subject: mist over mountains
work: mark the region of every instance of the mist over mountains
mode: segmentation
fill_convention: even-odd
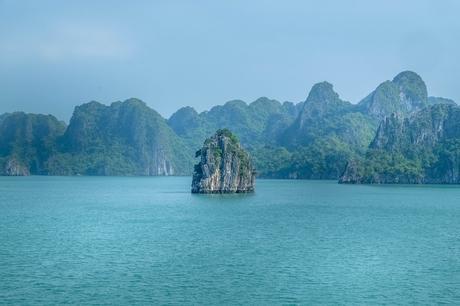
[[[128,175],[154,176],[159,175],[190,175],[193,169],[194,153],[210,135],[219,129],[228,128],[239,138],[243,147],[250,152],[259,176],[268,178],[339,179],[345,172],[342,182],[437,182],[448,183],[458,181],[459,162],[453,161],[460,153],[460,128],[456,123],[459,108],[452,100],[438,97],[429,97],[425,83],[415,72],[406,71],[399,74],[390,81],[385,81],[357,104],[342,100],[329,82],[322,82],[314,85],[305,101],[300,103],[281,102],[263,97],[249,104],[239,100],[233,100],[200,113],[188,106],[178,109],[168,120],[137,98],[115,103],[108,106],[94,101],[76,107],[68,125],[49,115],[14,113],[0,115],[0,175]],[[401,157],[378,168],[375,164],[382,165],[383,155],[395,158],[394,151]],[[420,156],[420,149],[406,150],[415,146],[424,148],[425,158],[415,160],[412,156]],[[441,113],[439,120],[427,120]],[[442,175],[443,179],[428,179]]]

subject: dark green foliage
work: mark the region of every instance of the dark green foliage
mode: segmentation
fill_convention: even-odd
[[[219,136],[223,136],[229,138],[232,144],[235,145],[239,145],[239,141],[236,135],[232,133],[229,129],[225,128],[224,129],[220,129],[216,131],[216,135]]]
[[[445,98],[441,97],[428,97],[428,105],[444,104],[456,105],[456,102],[450,99]]]
[[[290,173],[286,173],[290,166],[291,162],[292,153],[283,147],[273,146],[265,146],[256,149],[251,152],[255,166],[258,176],[262,177],[271,178],[287,178]]]
[[[364,115],[354,110],[353,105],[348,102],[340,100],[339,96],[334,92],[331,84],[325,82],[314,85],[307,99],[304,104],[303,109],[296,120],[286,131],[280,141],[284,146],[292,148],[298,146],[310,145],[319,139],[338,138],[342,141],[362,150],[366,148],[370,141],[375,131],[375,123]]]
[[[200,150],[200,159],[199,163],[195,165],[192,183],[192,193],[217,193],[240,192],[250,192],[254,191],[254,181],[255,177],[251,159],[249,155],[241,146],[237,137],[228,129],[224,128],[216,131],[214,135],[204,141],[204,145]]]
[[[319,83],[313,86],[305,102],[296,106],[291,103],[281,104],[275,101],[262,98],[248,105],[241,101],[236,100],[214,108],[207,112],[199,114],[189,109],[179,110],[169,121],[175,131],[179,133],[190,143],[199,143],[201,135],[205,135],[218,128],[229,127],[240,137],[243,146],[249,150],[253,156],[260,176],[265,177],[328,178],[338,178],[344,170],[348,160],[358,158],[364,154],[374,136],[380,120],[394,113],[406,116],[425,107],[428,103],[427,91],[423,80],[415,73],[408,71],[399,74],[391,81],[384,82],[370,95],[357,105],[341,100],[331,84],[326,82]],[[182,120],[177,120],[179,116],[183,117],[183,124],[193,123],[188,131],[184,132],[184,127],[179,124]]]
[[[434,159],[430,164],[432,166],[427,170],[429,177],[439,177],[454,181],[457,177],[457,183],[460,183],[458,178],[460,175],[460,139],[450,139],[434,147],[433,151]]]
[[[265,146],[269,144],[278,148],[278,139],[287,127],[293,123],[298,114],[302,104],[296,105],[290,102],[286,102],[282,104],[275,100],[262,97],[248,105],[242,101],[236,100],[228,102],[221,106],[215,106],[209,111],[198,114],[193,108],[185,107],[177,111],[168,121],[169,125],[186,141],[189,146],[195,147],[199,146],[208,135],[219,129],[230,129],[235,133],[231,133],[232,137],[238,136],[237,142],[241,141],[242,146],[246,148],[252,155],[258,155],[255,162],[260,158],[265,159],[273,159],[273,156],[265,156],[261,155]],[[258,169],[262,169],[261,175],[265,175],[269,171],[264,171],[262,167],[257,166]],[[272,173],[276,176],[280,175]]]
[[[273,135],[279,133],[285,128],[293,122],[298,113],[298,107],[288,101],[282,104],[275,100],[271,100],[266,98],[260,98],[248,105],[242,101],[238,100],[229,101],[223,105],[215,106],[209,111],[198,114],[193,108],[187,107],[182,108],[172,115],[168,122],[172,129],[188,143],[191,147],[199,147],[207,136],[219,129],[229,128],[237,135],[243,146],[249,149],[277,140]],[[273,130],[277,126],[281,128],[278,130]]]
[[[5,163],[11,159],[28,169],[31,174],[73,175],[77,174],[92,175],[144,175],[167,174],[187,174],[191,172],[191,158],[189,154],[189,150],[175,134],[170,129],[163,118],[139,100],[132,99],[127,101],[114,103],[108,107],[94,101],[77,107],[67,130],[64,123],[57,121],[53,116],[36,115],[20,113],[2,115],[0,119],[0,143],[1,171],[3,171]]]
[[[187,174],[191,173],[191,151],[170,128],[162,117],[158,113],[146,106],[144,102],[136,99],[131,99],[124,102],[116,102],[107,107],[97,102],[92,102],[76,107],[68,128],[61,141],[61,153],[49,161],[50,172],[58,174],[62,173],[92,175],[156,175]]]
[[[57,138],[63,134],[65,130],[65,124],[59,121],[54,117],[50,115],[46,115],[26,114],[22,112],[2,115],[0,121],[0,174],[3,174],[5,163],[9,160],[13,159],[17,161],[27,169],[32,174],[48,174],[46,162],[51,155],[55,154],[57,149],[56,142]]]
[[[428,104],[427,88],[420,76],[413,72],[409,71],[399,73],[392,81],[387,81],[381,84],[369,95],[358,104],[358,109],[364,113],[380,120],[394,113],[406,116],[427,106]]]
[[[325,82],[314,85],[307,99],[304,104],[303,109],[296,120],[283,134],[279,142],[285,146],[292,154],[287,167],[281,170],[280,174],[284,177],[301,178],[313,178],[336,179],[342,173],[349,158],[363,153],[371,141],[376,129],[375,121],[363,114],[357,111],[353,105],[340,99],[337,93],[335,93],[331,84]]]
[[[194,148],[200,147],[207,136],[216,132],[230,139],[229,148],[239,143],[251,154],[259,176],[275,178],[304,178],[337,179],[351,160],[349,167],[365,181],[377,181],[379,172],[388,178],[397,176],[404,180],[422,180],[430,176],[456,177],[455,166],[458,160],[457,140],[460,120],[449,118],[457,113],[448,107],[456,104],[452,100],[428,96],[425,84],[417,74],[407,71],[399,74],[391,81],[384,82],[357,105],[341,100],[330,83],[324,82],[314,85],[304,103],[280,102],[263,97],[249,104],[239,100],[234,100],[200,113],[189,107],[181,108],[166,121],[156,112],[137,99],[112,103],[109,107],[94,101],[76,107],[68,128],[51,116],[17,113],[0,115],[0,173],[4,174],[7,162],[31,174],[88,175],[163,175],[191,173]],[[442,121],[443,138],[437,136],[435,126]],[[213,154],[215,160],[221,160],[223,152],[216,149]],[[437,106],[427,112],[423,111],[427,105]],[[199,149],[194,156],[201,157],[204,153]]]
[[[378,183],[418,183],[422,182],[423,175],[422,164],[421,160],[414,160],[406,158],[401,152],[393,152],[393,153],[381,150],[370,150],[366,155],[366,157],[358,163],[356,170],[356,174],[360,179],[359,183],[365,183],[369,184]]]
[[[427,88],[424,82],[421,77],[417,74],[411,71],[405,71],[400,73],[394,78],[392,82],[397,85],[399,89],[404,95],[406,99],[412,103],[412,107],[419,109],[423,108],[427,106],[427,98],[428,100]]]
[[[424,109],[410,118],[404,118],[393,116],[382,123],[368,151],[363,159],[354,162],[352,167],[348,167],[342,178],[342,182],[375,183],[460,183],[460,107],[447,104],[438,104]]]
[[[335,138],[319,139],[308,146],[298,146],[295,150],[289,151],[285,148],[281,147],[268,147],[260,148],[252,153],[256,164],[258,175],[262,177],[281,178],[316,179],[337,179],[342,173],[345,168],[347,161],[358,155],[348,145]]]

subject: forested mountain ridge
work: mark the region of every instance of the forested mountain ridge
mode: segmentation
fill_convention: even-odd
[[[32,174],[48,174],[46,163],[48,159],[56,153],[57,149],[57,139],[64,134],[66,124],[58,120],[53,115],[28,114],[21,112],[3,114],[0,118],[0,175],[5,175],[20,176]]]
[[[251,103],[247,104],[240,100],[233,100],[221,105],[215,106],[208,111],[197,113],[196,110],[189,106],[181,108],[170,117],[168,122],[172,129],[180,136],[196,147],[199,147],[205,139],[211,135],[217,130],[223,128],[229,128],[237,135],[244,146],[248,148],[254,147],[265,144],[271,140],[274,134],[279,132],[273,129],[278,126],[281,130],[289,126],[299,113],[300,105],[289,102],[282,103],[263,97],[262,97]]]
[[[360,112],[357,107],[349,102],[341,100],[339,96],[333,89],[333,85],[327,82],[321,82],[313,86],[296,119],[282,134],[279,138],[278,143],[293,153],[285,168],[281,170],[284,177],[297,178],[335,179],[342,173],[348,159],[364,152],[372,138],[376,128],[376,123],[374,119]]]
[[[417,114],[431,106],[456,105],[452,100],[438,97],[429,97],[426,86],[421,77],[413,72],[406,71],[397,75],[393,80],[384,82],[356,105],[342,100],[329,82],[319,82],[312,87],[305,101],[300,103],[280,102],[264,97],[248,104],[240,100],[233,100],[200,113],[190,106],[181,108],[167,120],[140,100],[130,99],[123,102],[115,102],[108,106],[94,101],[76,107],[68,126],[51,116],[27,114],[18,115],[8,114],[0,115],[0,174],[5,175],[47,174],[52,175],[186,175],[192,174],[193,154],[205,139],[220,129],[230,129],[240,140],[242,145],[250,154],[260,177],[281,178],[337,179],[344,173],[352,173],[350,169],[360,161],[366,160],[383,128],[382,124],[393,118],[419,120]],[[396,129],[398,125],[388,125],[387,130]],[[454,112],[449,107],[445,112]],[[22,137],[26,130],[28,137]]]
[[[51,174],[68,175],[78,174],[85,175],[182,175],[189,174],[192,163],[192,151],[179,136],[174,133],[163,117],[140,100],[136,99],[130,99],[123,102],[114,102],[109,107],[94,101],[76,107],[66,131],[59,141],[60,151],[49,160],[49,170]]]
[[[392,81],[386,81],[380,84],[374,91],[361,101],[358,104],[358,108],[364,113],[379,119],[380,120],[395,113],[401,115],[406,116],[428,106],[429,104],[428,94],[426,85],[419,75],[410,71],[404,71],[395,76]],[[432,102],[437,103],[433,99]]]
[[[339,180],[343,183],[431,183],[460,184],[460,107],[450,104],[438,104],[423,109],[409,117],[403,117],[395,114],[383,120],[364,158],[357,160],[350,161],[344,173]]]

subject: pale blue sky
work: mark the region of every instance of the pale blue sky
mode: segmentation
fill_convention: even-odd
[[[249,102],[261,96],[298,102],[304,100],[313,83],[326,80],[332,83],[343,99],[356,103],[384,80],[390,79],[400,71],[409,69],[418,72],[426,82],[431,95],[444,96],[460,101],[460,1],[450,0],[386,1],[324,1],[198,1],[72,1],[42,1],[0,0],[0,112],[20,110],[53,114],[67,121],[76,105],[95,100],[105,103],[135,97],[142,99],[164,116],[168,116],[181,106],[190,105],[200,111],[232,99],[242,99]]]

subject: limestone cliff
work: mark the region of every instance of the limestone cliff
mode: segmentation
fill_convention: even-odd
[[[21,112],[3,114],[0,119],[0,175],[13,176],[39,175],[48,174],[47,165],[47,160],[57,151],[57,140],[63,134],[66,127],[64,123],[50,115],[32,114],[28,114]]]
[[[213,136],[205,141],[203,147],[196,152],[196,156],[201,158],[200,162],[195,165],[192,184],[192,193],[242,193],[254,191],[255,177],[255,172],[248,154],[241,147],[236,137],[228,129],[223,129],[217,131]]]
[[[76,107],[67,129],[62,138],[61,152],[53,157],[48,163],[51,175],[116,175],[127,176],[189,175],[192,167],[191,151],[167,124],[166,120],[142,101],[137,99],[129,99],[123,102],[115,102],[108,106],[93,101]]]
[[[380,120],[384,119],[394,113],[400,115],[407,116],[424,108],[429,104],[426,84],[419,75],[411,71],[404,71],[399,74],[391,81],[386,81],[381,84],[369,95],[360,102],[359,101],[358,107],[365,113]]]
[[[7,159],[4,165],[3,170],[3,171],[2,175],[11,176],[29,176],[30,174],[29,168],[23,163],[22,163],[15,158],[13,157],[8,159]]]
[[[387,118],[382,122],[370,147],[362,161],[350,161],[339,182],[344,183],[397,183],[412,184],[416,183],[435,184],[460,184],[460,107],[447,104],[438,104],[422,110],[407,118],[396,115]]]

